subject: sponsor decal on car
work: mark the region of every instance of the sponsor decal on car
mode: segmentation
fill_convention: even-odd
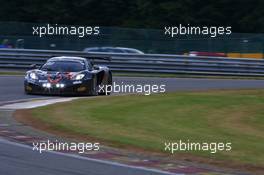
[[[83,81],[74,81],[73,83],[74,85],[79,84],[83,83],[81,82]]]
[[[39,83],[47,83],[49,81],[45,80],[39,80]]]

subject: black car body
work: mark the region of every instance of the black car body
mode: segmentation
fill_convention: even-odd
[[[26,94],[43,94],[66,95],[92,95],[105,94],[102,88],[99,92],[99,86],[104,87],[109,87],[105,85],[112,85],[112,76],[111,72],[108,67],[104,66],[93,66],[91,62],[85,58],[79,57],[68,57],[63,56],[61,57],[54,57],[47,60],[47,62],[38,69],[35,69],[27,71],[24,82],[24,86]]]

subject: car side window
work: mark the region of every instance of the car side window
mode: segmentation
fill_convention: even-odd
[[[86,65],[88,70],[91,71],[93,66],[92,65],[90,61],[86,61]]]

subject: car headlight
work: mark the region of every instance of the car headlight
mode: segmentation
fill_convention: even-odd
[[[37,74],[33,72],[29,74],[29,77],[34,80],[37,80],[38,78]]]
[[[76,77],[75,75],[73,79],[76,80],[80,80],[84,78],[85,74],[77,74]]]

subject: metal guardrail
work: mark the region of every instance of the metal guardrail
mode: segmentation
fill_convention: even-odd
[[[96,60],[94,64],[103,64],[109,66],[113,71],[118,72],[150,73],[184,74],[201,75],[218,75],[241,76],[264,76],[264,60],[252,59],[234,59],[218,57],[203,57],[176,55],[152,54],[119,54],[97,53],[87,53],[80,51],[69,51],[47,50],[18,49],[0,49],[0,68],[5,69],[25,70],[30,69],[30,65],[33,64],[41,65],[49,58],[55,56],[77,56],[86,57],[111,56],[112,58],[111,62],[104,60]]]

